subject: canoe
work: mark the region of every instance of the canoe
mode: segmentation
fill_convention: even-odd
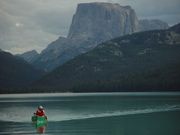
[[[36,126],[37,127],[45,126],[47,123],[47,117],[45,116],[46,117],[42,116],[32,116],[32,121]]]

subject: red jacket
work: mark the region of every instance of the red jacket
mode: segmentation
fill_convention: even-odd
[[[36,115],[39,116],[45,116],[45,111],[43,110],[39,110],[39,108],[36,112]]]

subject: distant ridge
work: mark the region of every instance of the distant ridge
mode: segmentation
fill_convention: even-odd
[[[31,64],[32,63],[37,59],[39,55],[37,51],[36,50],[33,50],[26,52],[22,54],[16,55],[22,58],[26,61]]]
[[[144,20],[139,20],[139,26],[138,31],[144,31],[155,30],[168,29],[169,27],[169,25],[167,23],[157,19],[147,20],[149,19],[142,19]]]
[[[25,61],[24,60],[9,53],[1,50],[0,53],[0,64],[1,62],[0,71],[0,93],[12,93],[21,92],[16,89],[19,89],[28,85],[34,81],[40,78],[44,73],[43,71],[37,70],[30,65]],[[28,90],[24,89],[24,92],[28,92]]]

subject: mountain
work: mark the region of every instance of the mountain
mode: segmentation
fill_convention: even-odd
[[[37,59],[39,55],[36,50],[33,50],[26,52],[22,54],[16,55],[22,58],[26,61],[31,64],[32,63]]]
[[[139,31],[143,31],[156,30],[164,29],[168,29],[169,27],[167,23],[157,19],[150,20],[146,19],[142,20],[139,20],[139,29],[138,27]]]
[[[161,91],[180,90],[180,24],[177,25],[166,30],[158,30],[142,32],[117,38],[103,43],[99,45],[92,50],[84,54],[82,54],[71,60],[66,63],[33,84],[35,88],[46,90],[52,90],[60,92],[64,91],[79,92],[99,92],[106,91],[110,92],[115,91]]]
[[[34,81],[40,78],[44,73],[41,71],[35,69],[25,61],[22,59],[18,57],[12,55],[12,54],[5,52],[1,50],[0,53],[0,64],[1,62],[0,71],[0,93],[7,93],[11,91],[16,92],[17,88],[20,88],[28,85]],[[15,89],[16,87],[16,91]]]
[[[135,11],[129,6],[120,6],[119,4],[105,3],[100,3],[97,2],[93,3],[82,3],[78,5],[76,12],[73,17],[69,32],[67,38],[61,37],[55,41],[50,44],[47,48],[43,50],[39,57],[32,63],[38,68],[43,69],[46,71],[52,71],[52,70],[78,55],[86,52],[92,49],[98,45],[98,44],[111,39],[117,37],[127,34],[131,34],[138,30],[138,20]]]
[[[179,34],[180,32],[180,25],[178,24],[177,24],[170,28],[171,31],[175,31],[174,32]]]
[[[69,31],[68,38],[73,39],[81,39],[82,37],[85,39],[91,38],[97,41],[98,42],[100,42],[124,35],[133,33],[133,32],[137,31],[138,24],[138,20],[135,11],[129,6],[120,6],[119,4],[105,3],[84,3],[78,5],[77,10],[74,16],[73,17],[72,24]]]

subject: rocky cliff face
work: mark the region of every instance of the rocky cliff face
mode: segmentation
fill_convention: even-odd
[[[34,65],[39,68],[44,69],[47,71],[50,71],[62,64],[78,55],[86,52],[92,49],[98,44],[107,40],[127,34],[130,34],[138,30],[138,20],[135,11],[129,6],[120,6],[119,4],[103,3],[84,3],[78,5],[77,10],[73,18],[69,33],[67,38],[60,38],[54,42],[49,45],[41,54],[39,58],[34,62]]]
[[[145,19],[143,20],[139,20],[139,29],[138,27],[139,31],[157,30],[166,29],[170,28],[169,27],[167,23],[160,20],[155,19],[153,20],[149,20]]]
[[[110,39],[127,34],[131,34],[137,30],[138,22],[135,11],[129,6],[120,6],[119,4],[101,3],[86,3],[84,4],[79,4],[76,13],[73,18],[69,33],[68,38],[72,39],[73,38],[83,38],[87,39],[89,38],[98,41],[102,41]]]

